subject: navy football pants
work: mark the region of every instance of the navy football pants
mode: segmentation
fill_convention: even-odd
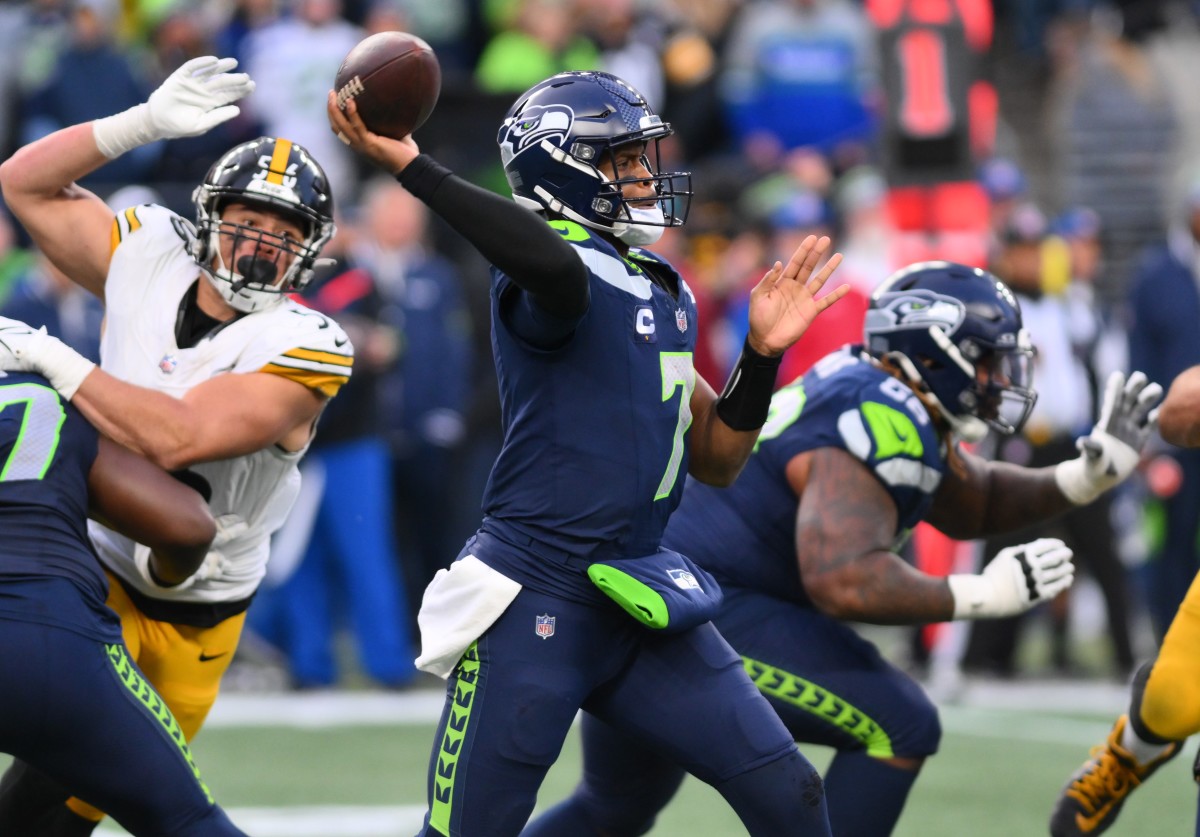
[[[715,786],[730,801],[752,835],[829,835],[829,827],[820,777],[797,750],[790,734],[746,676],[740,659],[710,624],[679,634],[663,634],[643,627],[614,606],[586,606],[525,589],[468,652],[449,681],[446,704],[431,760],[429,778],[430,809],[422,833],[470,837],[519,834],[533,808],[539,787],[581,707],[633,739]],[[554,634],[544,638],[535,630],[539,616],[554,617]]]
[[[716,625],[729,643],[741,653],[746,670],[797,741],[829,746],[839,750],[826,775],[827,804],[834,835],[883,835],[891,832],[916,773],[887,766],[880,759],[899,757],[919,760],[936,752],[941,733],[936,708],[916,682],[882,658],[878,650],[850,627],[814,610],[755,592],[725,586],[725,598]],[[645,833],[678,788],[686,773],[661,752],[616,732],[593,717],[585,716],[583,725],[584,777],[571,799],[536,820],[526,832],[531,837],[597,834],[627,836]]]
[[[132,834],[150,837],[201,837],[243,834],[212,801],[173,718],[129,658],[122,643],[111,644],[56,627],[0,618],[0,668],[7,686],[0,689],[0,752],[10,753],[81,798],[107,812]],[[21,824],[19,808],[8,807],[0,820],[0,833],[31,833]]]

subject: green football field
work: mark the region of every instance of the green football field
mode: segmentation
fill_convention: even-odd
[[[434,688],[401,693],[358,692],[292,695],[223,695],[193,749],[210,789],[244,830],[258,837],[392,837],[415,834],[423,813],[424,771],[440,695]],[[961,700],[941,709],[945,733],[941,752],[929,761],[913,793],[897,834],[905,837],[1021,837],[1047,834],[1046,818],[1063,780],[1103,736],[1124,699],[1124,689],[1091,681],[969,686]],[[1190,775],[1193,745],[1166,767],[1132,797],[1110,835],[1191,836],[1197,793]],[[740,824],[715,792],[691,778],[651,834],[661,837],[698,837],[744,834]],[[569,792],[577,774],[580,754],[574,733],[544,786],[538,804],[549,805]],[[831,752],[817,747],[804,750],[823,769]],[[125,834],[108,824],[99,834]]]

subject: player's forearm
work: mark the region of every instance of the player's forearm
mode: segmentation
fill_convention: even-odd
[[[1033,469],[1002,462],[987,461],[966,453],[963,458],[967,473],[963,478],[948,470],[927,518],[928,522],[950,537],[965,540],[1013,531],[1057,516],[1076,506],[1064,495],[1056,480],[1054,467]]]
[[[734,430],[717,414],[715,393],[698,377],[697,382],[697,394],[693,396],[691,403],[693,419],[689,437],[689,474],[701,482],[721,487],[731,485],[741,471],[752,452],[761,428],[745,431]],[[700,394],[701,386],[708,391],[705,395]]]
[[[945,579],[927,575],[915,569],[894,553],[884,550],[877,550],[863,555],[841,556],[822,554],[824,543],[812,544],[811,554],[801,557],[802,577],[807,594],[819,610],[837,619],[884,625],[907,625],[949,621],[954,616],[954,598]],[[809,550],[809,546],[802,542],[799,548]],[[835,534],[829,538],[830,543],[838,540]]]
[[[72,399],[72,403],[106,436],[149,459],[166,470],[184,468],[196,462],[196,439],[199,434],[190,411],[183,402],[166,394],[127,383],[97,368],[85,379]]]

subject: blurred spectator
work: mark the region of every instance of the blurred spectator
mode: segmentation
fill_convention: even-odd
[[[324,168],[339,205],[348,205],[355,193],[357,165],[351,151],[330,132],[325,112],[326,98],[338,70],[347,53],[362,39],[363,31],[340,18],[341,0],[289,0],[290,14],[249,34],[245,42],[245,61],[242,67],[256,82],[256,91],[244,101],[243,111],[259,120],[268,135],[287,138],[304,146]]]
[[[642,94],[654,110],[661,113],[665,100],[665,79],[661,53],[665,31],[662,22],[645,4],[640,4],[635,0],[578,0],[582,31],[594,41],[600,51],[599,68],[622,78]]]
[[[1129,364],[1166,388],[1182,371],[1200,362],[1200,212],[1200,177],[1192,181],[1191,189],[1165,241],[1147,249],[1138,261],[1129,287]],[[1160,442],[1157,455],[1150,460],[1146,472],[1149,490],[1158,499],[1151,510],[1161,525],[1147,568],[1147,598],[1153,627],[1160,641],[1200,564],[1198,541],[1200,534],[1200,449],[1175,447]]]
[[[784,386],[808,370],[817,359],[847,343],[862,342],[863,319],[869,300],[868,295],[852,286],[850,293],[826,313],[830,319],[822,319],[822,327],[806,334],[785,353],[776,380],[778,386]],[[834,220],[826,201],[819,193],[800,187],[785,197],[776,198],[765,219],[766,259],[781,258],[794,251],[808,235],[834,235]],[[732,351],[729,362],[736,359],[746,336],[746,316],[751,288],[763,277],[757,267],[744,275],[744,283],[726,303],[724,318],[730,325]],[[728,375],[728,366],[723,375]]]
[[[458,509],[466,503],[477,516],[480,496],[472,496],[456,480],[455,457],[463,442],[472,375],[471,322],[467,311],[460,277],[451,263],[427,249],[428,212],[424,204],[390,178],[370,181],[362,203],[362,234],[351,247],[351,257],[373,277],[378,298],[377,319],[402,337],[395,360],[381,371],[378,408],[390,450],[395,499],[392,513],[401,550],[407,589],[411,592],[410,613],[418,612],[421,593],[438,569],[448,566],[470,532],[457,532]]]
[[[1004,157],[991,157],[982,163],[979,169],[978,178],[987,195],[989,203],[989,257],[997,257],[1004,244],[1003,240],[1013,212],[1028,196],[1028,184],[1024,173],[1014,161]]]
[[[881,174],[872,167],[864,165],[856,167],[844,173],[834,185],[833,201],[839,227],[840,250],[844,257],[838,272],[840,279],[850,284],[861,294],[867,297],[892,270],[890,255],[891,238],[886,206],[887,186]]]
[[[721,82],[721,93],[734,135],[740,144],[770,142],[785,149],[813,144],[829,154],[843,144],[871,142],[875,128],[870,108],[879,84],[872,27],[861,6],[849,0],[762,0],[745,4],[733,21]]]
[[[416,34],[430,44],[438,58],[444,83],[452,83],[470,76],[473,66],[474,55],[468,34],[471,17],[467,0],[439,0],[433,3],[420,0],[372,0],[364,4],[365,12],[362,18],[362,26],[367,35],[385,31],[404,31]]]
[[[218,55],[236,58],[244,70],[246,65],[245,43],[253,34],[278,20],[280,16],[280,7],[282,0],[234,0],[229,7],[226,16],[214,26],[213,40]]]
[[[1074,263],[1068,262],[1070,250],[1064,238],[1050,236],[1046,219],[1033,204],[1023,203],[1014,210],[992,270],[1012,288],[1020,303],[1025,328],[1035,337],[1036,355],[1033,379],[1039,395],[1036,405],[1020,434],[998,440],[995,459],[1026,467],[1044,467],[1076,456],[1075,439],[1088,433],[1098,414],[1099,387],[1096,351],[1102,325],[1091,304],[1090,286],[1099,259],[1087,257],[1098,242],[1098,217],[1093,213],[1065,220],[1061,232],[1081,240],[1078,249],[1085,257]],[[1131,643],[1128,579],[1116,547],[1111,515],[1112,499],[1106,494],[1093,503],[1072,509],[1055,520],[986,540],[984,554],[1041,537],[1060,537],[1075,553],[1077,566],[1097,581],[1105,603],[1113,676],[1122,680],[1133,671],[1134,655]],[[1017,650],[1028,616],[973,622],[963,668],[1008,677],[1017,674]],[[1059,674],[1079,673],[1070,648],[1069,590],[1049,603],[1052,669]]]
[[[12,217],[4,207],[0,204],[0,305],[5,300],[15,284],[33,265],[35,258],[34,253],[22,246],[18,236],[19,229]]]
[[[71,21],[71,39],[54,64],[54,68],[44,86],[26,93],[21,108],[20,142],[24,144],[64,127],[106,116],[143,103],[150,92],[137,63],[116,39],[116,30],[121,18],[120,0],[75,0]],[[88,183],[121,183],[150,181],[163,145],[159,142],[141,146],[108,163],[87,178]]]
[[[943,259],[980,266],[986,265],[988,240],[987,195],[975,177],[977,164],[992,153],[998,107],[997,93],[984,75],[984,61],[992,42],[992,8],[988,0],[869,0],[867,7],[877,28],[881,72],[884,83],[884,103],[879,145],[884,173],[889,185],[889,215],[895,232],[892,259],[894,269],[916,260]]]
[[[302,496],[272,545],[272,568],[249,614],[250,627],[285,654],[295,688],[315,688],[335,685],[339,679],[334,640],[339,626],[346,623],[352,631],[362,668],[375,682],[388,687],[405,686],[415,675],[410,615],[391,522],[392,502],[389,450],[382,429],[385,413],[380,404],[381,377],[400,351],[400,334],[377,318],[384,306],[369,270],[350,265],[315,281],[305,292],[305,302],[319,311],[335,316],[355,345],[354,385],[347,384],[321,415],[321,429],[302,465]],[[288,564],[296,559],[287,552],[298,547],[303,551],[293,573],[280,578],[290,568],[276,563],[277,558]]]
[[[157,168],[156,187],[161,196],[161,203],[189,218],[192,214],[191,194],[196,183],[203,180],[210,166],[226,151],[236,144],[254,139],[262,134],[261,126],[244,110],[241,114],[198,136],[164,141]],[[192,58],[214,54],[215,46],[210,39],[210,32],[199,9],[181,7],[164,15],[150,30],[149,66],[153,83],[158,85],[183,64]]]
[[[1100,215],[1105,231],[1105,268],[1096,281],[1100,298],[1112,303],[1126,295],[1133,258],[1141,249],[1163,238],[1165,231],[1166,182],[1170,172],[1177,135],[1177,114],[1161,69],[1151,59],[1149,43],[1166,25],[1162,0],[1122,0],[1114,5],[1098,4],[1076,52],[1064,51],[1056,82],[1058,90],[1047,111],[1058,121],[1056,134],[1061,148],[1059,193],[1068,205],[1090,206]]]
[[[600,69],[600,55],[595,46],[578,31],[573,0],[518,0],[511,26],[496,33],[484,48],[475,71],[475,79],[480,88],[489,92],[507,92],[520,93],[539,81],[562,71]]]
[[[99,341],[104,311],[102,302],[93,294],[77,285],[45,258],[39,254],[34,264],[18,278],[0,307],[0,315],[20,320],[34,327],[45,327],[49,333],[61,339],[70,347],[94,362],[99,363]]]

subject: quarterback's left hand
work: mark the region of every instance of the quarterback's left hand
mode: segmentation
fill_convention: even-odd
[[[820,270],[816,271],[817,264],[830,248],[831,240],[825,236],[809,235],[794,252],[786,266],[778,261],[751,291],[749,306],[749,331],[747,342],[757,354],[769,357],[777,357],[798,340],[812,324],[816,317],[848,292],[849,286],[843,285],[820,298],[816,296],[841,262],[842,254],[834,253]]]
[[[1149,381],[1145,374],[1135,371],[1127,378],[1118,371],[1111,374],[1106,384],[1100,419],[1089,434],[1077,440],[1076,445],[1081,453],[1080,457],[1058,465],[1055,473],[1057,484],[1065,496],[1077,505],[1089,504],[1101,494],[1126,479],[1136,467],[1145,444],[1157,425],[1158,411],[1157,405],[1163,393],[1161,385]]]

